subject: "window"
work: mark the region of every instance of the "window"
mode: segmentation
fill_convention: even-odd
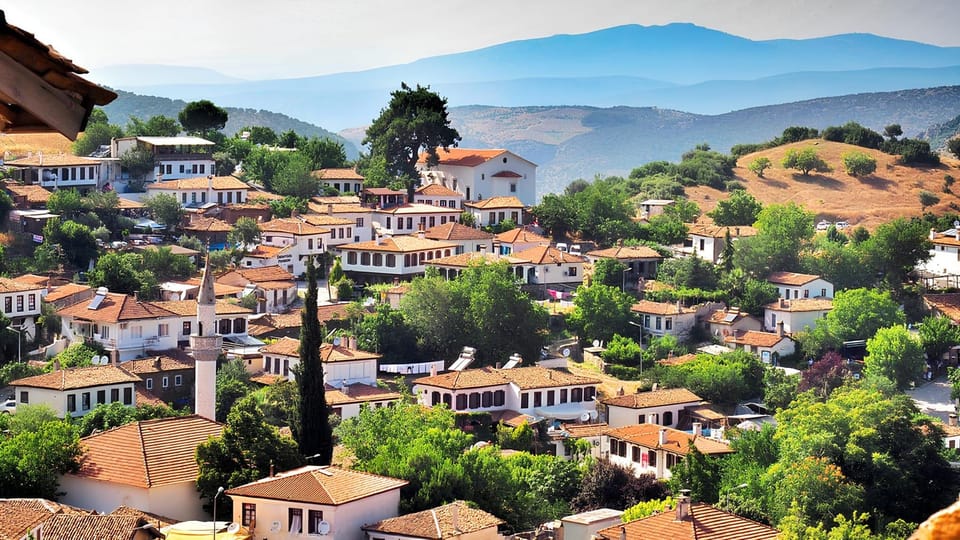
[[[148,390],[152,390],[153,386],[153,379],[151,378],[147,378],[145,382],[145,385]]]
[[[377,266],[378,267],[383,266],[383,255],[380,253],[375,253],[373,256],[373,266]]]
[[[119,389],[115,388],[111,389],[110,400],[111,402],[115,402],[119,401]]]
[[[142,338],[142,326],[136,325],[138,326],[135,326],[131,327],[131,337],[136,338]]]
[[[182,204],[186,204],[187,200],[187,196],[186,192],[183,192],[181,195]]]
[[[521,394],[521,409],[525,409],[529,408],[529,393],[526,393],[526,392]]]
[[[309,534],[319,534],[320,530],[320,525],[323,520],[323,512],[318,510],[309,510],[308,513],[308,524],[309,522],[308,531]]]
[[[158,327],[158,336],[162,337],[169,336],[169,324],[159,324]]]
[[[638,417],[638,424],[642,424],[646,423],[646,415],[644,414],[640,414]]]
[[[355,265],[357,264],[357,253],[352,251],[347,253],[347,260],[348,264]]]
[[[441,402],[441,395],[439,392],[435,391],[431,393],[431,406],[436,406],[440,404]]]
[[[669,426],[673,424],[673,413],[672,411],[668,411],[663,413],[663,425],[668,426]]]
[[[481,405],[486,408],[491,407],[493,402],[493,393],[489,391],[484,391],[481,396]]]
[[[106,403],[106,390],[99,390],[98,392],[97,390],[97,395],[96,402],[98,405]]]
[[[249,526],[256,521],[256,505],[253,503],[242,503],[242,512],[241,516],[242,520],[241,524],[244,526]]]
[[[657,454],[656,452],[652,450],[648,452],[649,456],[649,466],[652,467],[656,467],[657,465]]]
[[[392,218],[390,217],[386,217],[385,224],[386,222],[385,228],[390,229],[392,228]]]
[[[496,213],[494,212],[489,212],[488,220],[488,224],[492,225],[496,223]]]
[[[238,334],[246,332],[246,319],[241,317],[234,319],[233,324],[233,333]]]
[[[561,389],[559,392],[559,403],[562,404],[567,402],[568,400],[568,390],[566,389]]]
[[[32,311],[36,309],[36,295],[31,293],[28,297],[28,308],[31,312]]]
[[[191,167],[191,173],[193,174],[197,174],[198,172],[198,165],[196,164],[192,164]]]
[[[81,180],[85,180],[86,178],[86,169],[82,167],[80,168],[79,169],[79,179]]]
[[[534,407],[541,407],[542,405],[542,392],[538,391],[533,393],[534,399]]]
[[[434,227],[436,223],[436,219],[434,216],[430,216],[429,219],[429,226],[430,228]]]
[[[700,251],[704,251],[705,249],[705,241],[704,239],[700,239],[699,242],[699,249]]]
[[[28,404],[29,402],[29,395],[28,391],[21,391],[20,396],[20,403],[24,404]]]
[[[577,270],[575,266],[571,266],[568,270],[568,275],[571,276],[576,276],[577,274]]]
[[[191,201],[192,203],[196,203],[197,201],[197,194],[196,192],[192,192],[191,195]]]
[[[355,225],[357,227],[363,227],[364,225],[364,218],[356,218]]]
[[[662,318],[658,316],[656,317],[655,318],[655,329],[659,331],[662,327]]]
[[[480,393],[474,392],[469,394],[469,408],[474,409],[479,408],[481,399]]]
[[[386,266],[389,267],[396,267],[396,256],[393,254],[387,254],[386,259]]]
[[[583,390],[582,388],[573,388],[571,392],[571,402],[582,402]]]
[[[822,297],[826,297],[827,296],[825,287],[824,289],[822,287],[820,296]]]
[[[22,295],[17,295],[16,300],[17,312],[22,312],[24,307],[24,296]]]
[[[633,462],[640,463],[642,460],[642,451],[640,447],[635,446],[631,446],[631,454],[632,454],[631,458]]]
[[[200,164],[199,167],[199,173],[201,174],[205,174],[205,164]]]
[[[302,533],[302,509],[296,508],[290,508],[288,511],[288,531],[292,533],[298,534]]]
[[[172,166],[171,164],[167,164],[165,167],[165,171],[168,175],[172,174]]]
[[[596,395],[596,387],[585,387],[584,390],[584,401],[593,401]]]
[[[164,376],[163,378],[162,376],[162,387],[164,388],[168,388],[169,386],[169,378],[168,376]]]
[[[665,321],[665,330],[668,331],[672,330],[672,318],[666,318]]]
[[[7,313],[12,313],[12,297],[8,296],[6,298],[5,296],[4,307],[4,312]]]
[[[123,403],[126,405],[131,405],[133,401],[132,392],[132,388],[128,387],[123,389]]]
[[[270,374],[272,370],[271,365],[271,357],[267,356],[264,356],[264,371]]]
[[[555,391],[551,390],[546,392],[547,402],[547,406],[551,406],[555,405]]]
[[[467,408],[467,394],[461,394],[456,396],[456,410],[463,410]]]
[[[91,409],[91,397],[90,392],[83,392],[81,395],[81,408],[85,411]]]
[[[803,293],[803,297],[805,298],[809,298],[809,289],[804,289]]]
[[[283,362],[283,376],[288,378],[290,369],[289,364],[289,360],[285,359]]]
[[[515,193],[517,187],[515,183],[511,183],[510,186],[510,191],[511,193]]]
[[[361,255],[360,260],[360,264],[364,266],[369,266],[371,257],[370,258],[370,253],[366,252],[362,252]]]
[[[179,167],[179,173],[181,174],[185,173],[185,166],[184,164],[180,164]]]
[[[76,412],[76,394],[68,394],[67,397],[67,412]]]
[[[493,398],[493,402],[494,406],[503,406],[505,402],[505,392],[502,390],[498,390],[494,392]]]
[[[313,250],[313,242],[314,244],[313,238],[308,238],[308,250]]]
[[[183,322],[182,331],[182,335],[190,335],[192,330],[191,326],[192,322],[190,321],[185,321]]]

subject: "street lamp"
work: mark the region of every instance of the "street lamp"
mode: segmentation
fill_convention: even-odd
[[[221,485],[218,489],[213,499],[213,539],[216,540],[217,526],[217,499],[224,491],[224,489]]]
[[[22,334],[24,330],[22,323],[20,326],[9,325],[8,328],[18,333],[18,354],[17,356],[18,362],[22,362],[22,358],[21,347],[23,339],[23,335]]]
[[[729,511],[729,493],[735,491],[748,487],[748,483],[743,483],[727,490],[724,494],[724,509]]]

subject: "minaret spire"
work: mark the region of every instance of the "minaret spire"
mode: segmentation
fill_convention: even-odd
[[[190,343],[195,363],[195,413],[211,420],[216,420],[216,376],[217,360],[220,354],[222,345],[222,337],[217,334],[216,315],[216,299],[214,291],[213,276],[208,249],[202,274],[197,306],[197,323],[195,333],[190,336]]]

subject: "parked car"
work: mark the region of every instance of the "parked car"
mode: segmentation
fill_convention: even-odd
[[[818,223],[817,222],[816,229],[818,231],[824,231],[828,230],[831,224],[831,222],[824,220],[823,220]]]
[[[835,223],[835,227],[839,230],[841,230],[849,227],[850,226],[848,222],[844,221],[839,221]]]
[[[6,399],[0,407],[0,411],[4,414],[12,414],[16,412],[16,399]]]

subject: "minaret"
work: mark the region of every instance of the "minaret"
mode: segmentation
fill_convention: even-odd
[[[216,379],[217,359],[220,355],[222,344],[222,338],[217,332],[215,317],[216,301],[213,284],[213,276],[208,252],[202,275],[198,298],[196,332],[190,336],[190,344],[195,362],[195,413],[211,420],[216,420]]]

